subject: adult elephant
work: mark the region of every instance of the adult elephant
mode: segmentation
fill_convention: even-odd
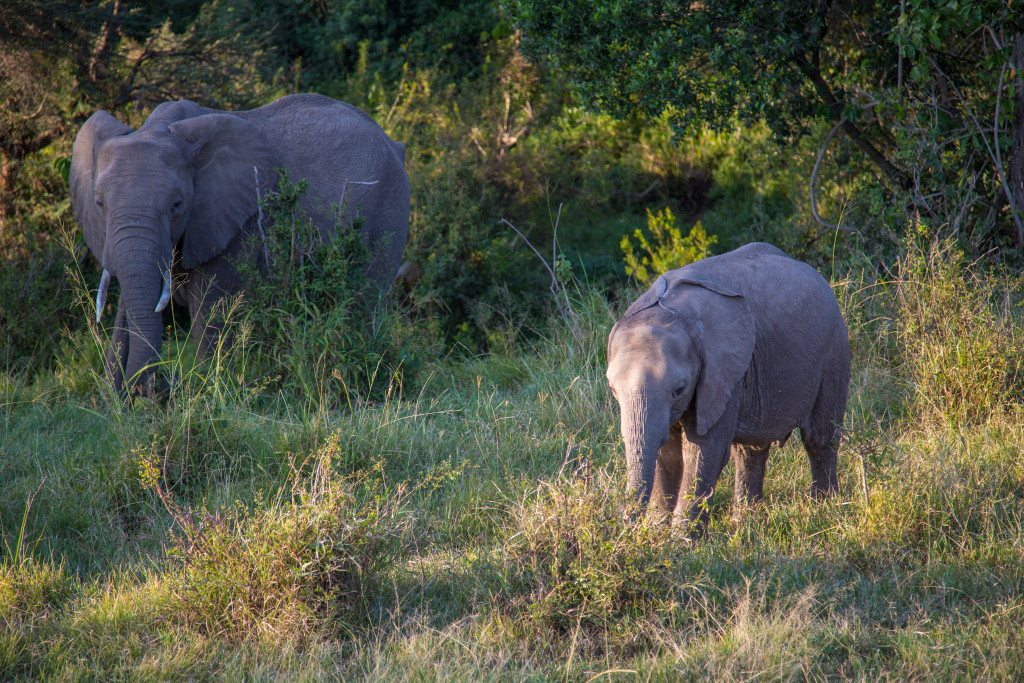
[[[664,274],[631,306],[609,334],[607,379],[620,407],[630,489],[660,515],[672,514],[675,524],[706,520],[701,502],[708,498],[731,454],[736,464],[736,502],[749,503],[761,498],[769,448],[799,428],[810,461],[812,496],[821,497],[837,490],[837,451],[847,396],[851,360],[847,329],[831,286],[812,268],[765,243],[754,243]]]
[[[385,290],[393,282],[408,232],[410,189],[404,166],[404,145],[391,140],[370,116],[353,106],[318,94],[290,95],[258,109],[230,112],[210,109],[185,100],[159,104],[139,130],[133,130],[103,110],[93,114],[78,133],[74,144],[70,175],[72,204],[89,248],[104,268],[95,304],[99,321],[111,277],[119,279],[121,291],[107,367],[115,387],[123,392],[152,377],[151,363],[159,356],[162,339],[162,313],[171,298],[188,307],[200,353],[205,354],[217,330],[209,323],[210,306],[223,296],[240,291],[243,283],[235,266],[241,258],[255,257],[254,245],[262,234],[260,200],[277,185],[276,169],[285,169],[291,178],[309,181],[302,205],[324,239],[358,215],[372,255],[367,275]]]

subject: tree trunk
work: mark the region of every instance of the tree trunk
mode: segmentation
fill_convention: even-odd
[[[1020,218],[1024,221],[1024,33],[1015,34],[1012,56],[1012,68],[1015,74],[1014,118],[1008,131],[1011,142],[1007,171],[1011,200],[1010,211],[1017,211]],[[1018,247],[1024,240],[1024,236],[1017,234]]]
[[[110,17],[105,21],[92,52],[87,70],[87,76],[90,83],[95,87],[106,74],[107,64],[115,43],[115,34],[118,28],[120,5],[120,0],[114,0]]]

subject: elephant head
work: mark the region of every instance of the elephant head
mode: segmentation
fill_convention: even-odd
[[[750,363],[755,341],[754,321],[744,299],[738,291],[713,276],[687,275],[661,276],[647,293],[638,299],[609,334],[607,380],[620,407],[621,427],[627,462],[628,489],[644,503],[651,497],[659,448],[668,440],[669,428],[691,412],[697,436],[704,436],[722,416],[733,393]]]
[[[191,270],[223,252],[245,223],[257,212],[260,193],[273,183],[274,154],[267,140],[248,122],[231,114],[211,113],[171,122],[151,120],[136,132],[103,110],[89,117],[75,139],[69,180],[73,207],[88,246],[103,268],[96,304],[99,321],[111,277],[119,280],[121,292],[108,368],[117,390],[130,389],[151,372],[150,366],[160,353],[163,326],[161,312],[170,301],[175,248],[180,250],[180,267]]]

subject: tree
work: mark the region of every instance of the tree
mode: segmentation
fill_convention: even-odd
[[[1006,72],[1019,78],[1024,66],[1012,48],[1024,29],[1024,13],[1009,0],[903,0],[891,3],[859,0],[658,0],[637,3],[632,0],[505,0],[504,7],[524,34],[523,47],[531,57],[550,60],[572,82],[586,103],[620,114],[658,115],[667,109],[680,130],[700,124],[718,128],[764,119],[780,134],[806,131],[815,119],[826,118],[875,166],[894,194],[907,195],[909,209],[951,222],[984,203],[1008,202],[1014,225],[1010,232],[1017,246],[1024,246],[1020,208],[1002,168],[1000,150],[1014,146],[1011,158],[1024,160],[1024,134],[1015,133],[1022,104],[1004,97]],[[970,192],[948,196],[945,186],[951,182],[989,191],[972,201]],[[1010,124],[1012,135],[1001,135],[1004,124]]]
[[[198,99],[211,106],[239,106],[259,104],[265,93],[261,69],[267,61],[264,46],[235,31],[234,22],[218,13],[225,3],[181,0],[147,3],[112,0],[93,2],[86,0],[10,0],[0,6],[0,226],[6,225],[16,209],[18,172],[28,157],[56,142],[68,145],[78,125],[97,109],[146,111],[162,100],[184,98]]]

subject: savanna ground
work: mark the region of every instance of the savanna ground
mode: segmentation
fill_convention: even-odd
[[[1024,675],[1024,431],[1020,260],[1009,205],[990,211],[979,195],[999,196],[999,173],[989,170],[937,186],[957,201],[902,205],[847,141],[824,158],[818,199],[823,214],[850,220],[857,232],[825,231],[811,218],[806,184],[830,125],[813,117],[787,138],[761,120],[673,135],[670,116],[619,120],[587,110],[543,68],[526,64],[506,20],[486,1],[386,27],[350,21],[358,12],[342,2],[327,19],[287,24],[289,6],[267,2],[269,37],[229,22],[231,1],[128,15],[114,45],[76,56],[26,51],[25,64],[73,89],[56,95],[23,85],[11,103],[51,115],[52,140],[19,160],[2,232],[0,428],[0,679],[471,679],[674,680],[682,678],[1019,679]],[[97,273],[76,232],[61,174],[78,115],[104,105],[137,125],[159,92],[248,106],[300,87],[324,91],[362,105],[408,148],[415,201],[408,257],[423,266],[424,280],[392,301],[370,301],[360,277],[361,242],[346,238],[318,247],[302,265],[227,307],[234,342],[197,366],[183,325],[173,323],[161,370],[175,378],[167,400],[122,402],[101,379],[106,327],[88,322]],[[628,513],[616,406],[604,383],[607,330],[653,273],[757,239],[772,241],[815,265],[833,284],[850,329],[854,360],[836,498],[811,502],[809,469],[798,438],[772,452],[763,503],[734,517],[730,466],[711,501],[712,524],[704,541],[693,545]],[[285,241],[296,230],[286,186],[267,208],[272,234]],[[347,36],[345,69],[332,73],[316,50],[333,35]],[[433,61],[416,51],[447,38],[446,30],[480,39]],[[208,46],[209,61],[184,67],[173,60],[195,43]],[[222,66],[258,41],[252,73]],[[900,137],[899,162],[915,162],[916,138]],[[500,218],[521,228],[547,260],[546,266]],[[78,29],[103,38],[106,27],[84,21]],[[139,57],[151,36],[158,56]],[[967,93],[978,112],[993,103]]]

